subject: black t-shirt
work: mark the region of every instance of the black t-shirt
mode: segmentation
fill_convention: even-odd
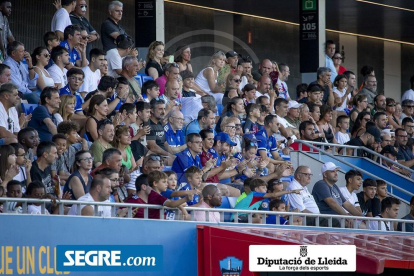
[[[243,127],[243,132],[246,133],[250,132],[251,133],[256,133],[258,131],[258,127],[256,123],[252,122],[251,120],[247,118]]]
[[[164,72],[161,66],[160,65],[160,64],[153,60],[150,60],[147,64],[145,70],[145,74],[149,75],[148,73],[148,69],[151,68],[153,68],[157,70],[158,72],[158,76],[161,77],[164,73]]]
[[[110,34],[117,32],[120,34],[126,34],[126,32],[120,25],[115,23],[112,19],[108,18],[103,22],[101,26],[101,39],[103,47],[103,50],[106,52],[114,48],[116,48],[115,40]]]
[[[162,122],[154,123],[151,119],[149,120],[151,129],[150,134],[146,136],[147,141],[150,140],[155,140],[157,145],[161,148],[161,149],[166,150],[164,144],[166,140],[164,128],[161,123]]]
[[[346,143],[346,145],[354,146],[358,146],[367,147],[362,141],[360,138],[361,137],[355,137]],[[371,158],[371,154],[363,150],[358,149],[357,151],[357,155],[361,157],[364,157]]]
[[[46,193],[55,195],[54,191],[54,187],[52,184],[52,179],[51,175],[52,169],[51,171],[51,166],[46,167],[44,171],[40,170],[39,166],[38,168],[38,164],[35,160],[35,162],[33,162],[32,167],[30,171],[31,180],[32,182],[36,181],[40,182],[44,184],[46,189]]]
[[[330,92],[329,86],[327,85],[323,85],[325,92],[324,90],[324,95],[322,101],[323,104],[327,104]],[[316,81],[313,82],[309,84],[318,84],[318,82]]]

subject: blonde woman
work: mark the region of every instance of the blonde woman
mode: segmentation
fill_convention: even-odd
[[[224,95],[222,101],[223,106],[226,105],[229,100],[235,97],[241,97],[242,93],[240,90],[241,76],[240,74],[233,72],[231,72],[227,77],[226,83],[226,87]]]
[[[76,97],[73,95],[63,95],[60,97],[61,101],[59,107],[58,112],[54,114],[54,116],[56,120],[58,125],[62,122],[71,120],[72,115],[75,113]]]
[[[222,99],[224,95],[223,92],[223,86],[218,84],[217,79],[219,70],[225,65],[226,56],[223,52],[219,51],[212,56],[207,68],[203,69],[196,77],[195,82],[201,89],[211,95],[215,98],[217,104],[222,104]]]
[[[148,52],[146,60],[147,64],[146,63],[145,73],[150,76],[155,80],[159,77],[163,75],[163,71],[161,61],[164,55],[164,48],[165,46],[163,42],[159,41],[155,41],[150,44],[150,45],[148,49]]]

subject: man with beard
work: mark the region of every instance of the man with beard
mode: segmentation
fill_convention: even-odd
[[[397,161],[401,164],[407,167],[414,168],[414,155],[410,148],[407,145],[408,137],[407,133],[404,129],[400,128],[395,131],[396,140],[396,144],[400,145],[399,146],[398,150]]]
[[[386,106],[386,97],[383,95],[376,95],[374,98],[374,107],[371,112],[371,115],[373,115],[378,112],[385,112]]]
[[[371,127],[367,129],[365,133],[358,137],[351,139],[347,144],[346,142],[347,145],[356,146],[360,146],[369,148],[371,147],[375,147],[375,144],[383,142],[381,137],[380,132],[377,127]],[[371,154],[370,154],[365,151],[361,149],[357,149],[357,155],[360,157],[366,157],[370,158]],[[353,155],[353,149],[349,148],[351,149],[347,149],[347,155]]]
[[[377,95],[377,81],[376,77],[371,75],[367,75],[364,79],[364,85],[362,89],[360,90],[358,94],[366,95],[367,97],[368,104],[373,105],[375,96]]]
[[[215,113],[211,110],[206,108],[202,108],[198,113],[197,119],[189,123],[185,128],[185,134],[186,136],[192,133],[197,133],[197,134],[203,129],[210,129],[214,132],[213,127],[214,129],[215,119]]]
[[[98,139],[94,141],[90,148],[90,152],[92,156],[93,158],[94,156],[94,165],[95,167],[99,167],[102,163],[102,159],[103,153],[106,149],[112,148],[114,147],[110,144],[113,140],[115,132],[114,131],[114,126],[111,120],[107,119],[100,121],[99,122],[97,126],[98,134]]]
[[[254,80],[259,81],[262,75],[263,76],[268,76],[272,71],[273,67],[272,62],[268,59],[264,59],[259,66],[259,70],[256,72],[254,72],[252,73]]]
[[[281,97],[289,101],[291,100],[290,97],[288,90],[288,87],[286,83],[290,74],[290,72],[289,68],[286,64],[282,63],[280,63],[279,66],[280,73],[278,77],[277,84],[278,87],[279,97]]]
[[[166,156],[171,155],[167,151],[165,146],[166,138],[162,122],[165,116],[165,102],[162,100],[152,99],[150,104],[151,108],[151,117],[149,123],[151,130],[149,135],[147,135],[147,145],[148,149],[157,154]]]
[[[13,143],[17,142],[17,135],[20,130],[19,117],[17,111],[15,107],[20,103],[20,98],[18,94],[18,86],[11,83],[6,83],[1,86],[0,91],[0,145],[6,144]],[[31,117],[31,115],[28,116]]]

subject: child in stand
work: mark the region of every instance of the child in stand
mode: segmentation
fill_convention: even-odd
[[[164,196],[171,199],[172,200],[177,200],[180,198],[176,196],[175,197],[171,197],[171,193],[172,194],[176,191],[177,185],[177,174],[173,171],[165,171],[166,175],[167,173],[168,179],[167,181],[168,185],[166,192],[160,193]]]
[[[244,134],[251,133],[255,134],[259,129],[257,123],[257,122],[261,115],[260,112],[261,110],[259,105],[251,103],[247,105],[245,109],[247,118],[243,127]]]
[[[258,129],[261,130],[264,128],[264,120],[267,115],[269,115],[269,112],[266,106],[264,105],[260,105],[260,116],[257,121]]]
[[[244,188],[244,192],[237,198],[236,203],[236,204],[246,197],[251,192],[250,188],[250,184],[253,179],[254,178],[246,178],[244,181],[244,185],[243,183]]]
[[[284,201],[280,199],[273,199],[269,204],[269,209],[270,211],[281,212],[286,212],[286,205]],[[276,220],[277,216],[275,215],[268,215],[266,218],[266,224],[276,224]],[[294,217],[293,225],[302,225],[302,218],[300,217]],[[287,219],[281,215],[279,217],[280,221],[280,225],[290,224],[289,223],[288,219]]]
[[[348,116],[344,115],[341,115],[337,117],[337,126],[338,130],[335,134],[335,138],[338,142],[338,143],[343,145],[343,144],[347,143],[350,139],[350,136],[348,131],[349,129],[350,120]]]
[[[65,181],[69,178],[70,173],[69,171],[65,171],[64,167],[65,159],[63,155],[63,154],[67,149],[67,143],[65,135],[61,133],[57,133],[59,134],[55,134],[52,138],[52,142],[54,142],[56,146],[58,157],[52,165],[52,178],[53,178],[57,175],[59,176],[60,180]],[[62,187],[64,184],[61,183]]]
[[[193,195],[194,195],[192,200],[187,201],[187,205],[189,206],[196,205],[192,207],[197,207],[200,202],[199,191],[197,192],[198,188],[199,190],[201,185],[202,179],[202,170],[199,168],[195,166],[191,166],[185,171],[185,175],[188,183],[181,183],[178,189],[180,191],[193,191]]]
[[[180,77],[181,75],[183,83],[182,92],[182,97],[196,97],[196,94],[194,88],[194,76],[192,72],[187,70],[185,70],[180,72]]]
[[[387,197],[387,183],[385,181],[381,180],[376,180],[377,186],[377,193],[376,195],[380,200],[381,201]]]
[[[35,129],[30,127],[26,127],[26,128],[20,130],[18,134],[18,142],[24,147],[25,153],[25,157],[32,162],[35,160],[35,155],[37,146],[39,145],[40,141],[38,133]]]
[[[52,201],[52,207],[51,205],[52,214],[58,214],[59,212],[59,208],[57,208],[56,199],[52,194],[47,194],[46,191],[45,186],[40,182],[37,181],[30,183],[26,191],[27,198],[47,199],[51,199]],[[28,206],[28,214],[42,214],[41,211],[41,204],[39,203],[34,203],[29,205]],[[45,215],[50,215],[49,211],[45,208]]]

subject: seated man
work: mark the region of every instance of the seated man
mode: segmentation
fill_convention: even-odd
[[[358,201],[363,215],[369,217],[374,217],[380,214],[380,204],[379,199],[375,197],[377,186],[377,184],[375,180],[368,178],[363,181],[363,191],[357,194]]]
[[[198,207],[203,208],[213,208],[221,206],[222,202],[222,198],[220,190],[214,185],[208,185],[203,188],[202,193],[203,200],[198,206]],[[194,220],[196,221],[200,221],[205,222],[203,221],[216,222],[220,222],[220,213],[218,212],[208,212],[208,219],[205,211],[194,211]]]
[[[113,140],[115,134],[114,130],[114,126],[111,120],[107,119],[99,121],[99,122],[97,126],[98,134],[98,139],[94,141],[90,148],[90,152],[92,156],[93,158],[94,156],[94,165],[95,167],[99,167],[102,163],[103,157],[103,152],[108,149],[113,147],[111,143]]]
[[[413,196],[410,201],[410,213],[405,216],[401,218],[401,219],[414,221],[414,196]],[[405,232],[414,232],[413,227],[414,229],[414,222],[412,223],[406,223],[405,226]],[[397,231],[402,231],[402,223],[398,223]]]
[[[44,184],[46,190],[46,194],[51,194],[57,197],[60,192],[60,185],[54,185],[54,181],[52,178],[52,165],[58,157],[56,145],[50,141],[42,141],[38,146],[36,151],[37,159],[32,165],[30,172],[32,182],[39,182]]]
[[[414,155],[410,148],[407,145],[408,137],[407,133],[404,129],[400,128],[399,128],[395,130],[396,144],[400,145],[399,146],[398,149],[397,162],[401,164],[412,169],[414,169]]]
[[[178,110],[172,110],[167,116],[168,123],[164,127],[166,138],[165,147],[171,154],[175,154],[184,150],[187,148],[184,135],[182,130],[183,126],[184,118],[183,114]]]
[[[401,203],[399,199],[391,197],[386,197],[381,203],[381,214],[374,217],[396,219],[398,215],[399,207]],[[381,221],[377,221],[371,220],[369,223],[369,229],[373,230],[388,231],[393,231],[394,229],[391,222]]]

